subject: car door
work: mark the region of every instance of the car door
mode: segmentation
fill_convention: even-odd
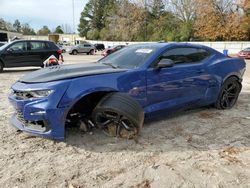
[[[197,48],[184,47],[180,47],[167,50],[161,55],[152,67],[147,70],[147,95],[148,105],[151,111],[157,110],[165,108],[180,107],[192,106],[204,98],[206,90],[208,86],[208,82],[209,78],[207,75],[206,70],[204,63],[210,55],[206,50]],[[174,66],[160,69],[156,69],[157,63],[163,58],[169,59],[174,62]]]
[[[2,53],[2,58],[7,68],[8,67],[20,67],[25,66],[26,63],[29,56],[28,54],[27,47],[27,42],[25,41],[19,41],[14,43],[7,48],[5,50],[3,54]]]
[[[86,53],[90,52],[91,45],[89,44],[84,44],[84,52]]]
[[[84,46],[85,45],[81,44],[77,46],[76,47],[76,48],[78,52],[79,53],[83,53],[84,51]]]
[[[31,41],[28,43],[29,61],[29,65],[32,66],[40,66],[44,63],[42,62],[47,59],[50,55],[48,54],[49,50],[48,48],[49,48],[46,42],[42,41]],[[50,54],[52,55],[52,51]]]

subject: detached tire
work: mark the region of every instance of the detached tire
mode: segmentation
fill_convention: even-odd
[[[142,107],[132,98],[125,94],[121,93],[112,93],[105,96],[98,104],[93,111],[92,116],[93,120],[97,126],[103,130],[106,135],[130,139],[135,138],[139,133],[143,125],[144,119],[144,112]]]
[[[236,77],[230,77],[224,82],[221,88],[221,90],[218,98],[215,104],[215,107],[218,109],[223,109],[221,110],[228,109],[229,109],[233,107],[237,101],[239,95],[242,87],[241,84]]]

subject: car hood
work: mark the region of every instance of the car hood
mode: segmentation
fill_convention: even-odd
[[[73,78],[81,77],[86,76],[103,74],[114,73],[123,72],[127,70],[128,69],[115,69],[107,65],[105,65],[98,63],[91,63],[87,64],[85,63],[83,64],[62,65],[57,66],[53,66],[30,73],[26,75],[19,80],[20,82],[31,83],[40,83],[54,81]]]

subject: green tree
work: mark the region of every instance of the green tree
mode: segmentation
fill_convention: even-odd
[[[36,35],[35,31],[33,31],[35,30],[31,28],[28,23],[26,23],[22,25],[21,28],[21,32],[25,35]]]
[[[168,41],[212,40],[250,40],[250,15],[248,14],[250,7],[250,0],[241,1],[233,0],[132,0],[89,0],[81,14],[78,30],[81,36],[85,36],[89,39],[116,40],[139,41],[159,41],[163,40]]]
[[[81,11],[80,22],[78,26],[79,35],[83,37],[86,36],[87,36],[88,31],[91,29],[91,20],[93,17],[93,2],[94,1],[90,0],[85,6],[83,11],[82,12]]]
[[[80,34],[80,36],[89,36],[91,40],[92,39],[99,39],[100,37],[100,32],[106,25],[107,20],[115,4],[115,0],[89,0],[89,2],[85,5],[84,9],[81,14],[80,20],[80,24],[78,26],[78,30]]]
[[[180,34],[179,29],[180,31],[179,24],[179,20],[170,12],[166,12],[157,19],[152,20],[148,26],[148,30],[149,40],[154,41],[162,41],[160,40],[169,41],[180,41]]]
[[[40,35],[47,35],[51,33],[51,32],[48,27],[49,26],[44,26],[39,30],[38,30],[37,34]]]
[[[151,7],[151,13],[153,17],[158,18],[166,11],[164,11],[165,7],[165,6],[162,0],[153,0],[152,4],[150,5]]]
[[[16,32],[21,32],[21,24],[19,20],[18,19],[16,20],[15,21],[13,25],[13,29],[14,28]]]
[[[64,33],[61,27],[62,26],[57,26],[54,32],[54,33],[63,34]]]
[[[13,31],[14,33],[15,30],[12,23],[8,22],[1,18],[0,19],[0,29],[2,30],[9,31]]]
[[[7,30],[6,23],[1,17],[0,22],[0,29],[3,30]]]
[[[147,12],[146,12],[144,7],[142,6],[137,6],[137,4],[133,3],[132,3],[128,0],[122,0],[124,1],[117,2],[114,7],[110,14],[107,17],[105,24],[105,28],[101,30],[100,37],[106,36],[104,37],[110,38],[110,40],[115,40],[136,41],[141,41],[145,39],[145,26],[146,16]],[[108,31],[108,34],[104,35],[104,31]]]

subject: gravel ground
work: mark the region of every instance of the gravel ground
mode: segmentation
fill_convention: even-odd
[[[136,187],[250,187],[250,62],[248,62],[248,68],[244,78],[243,90],[235,107],[231,110],[221,111],[211,108],[203,108],[181,113],[171,117],[149,122],[145,124],[140,137],[137,141],[131,140],[124,140],[107,137],[102,133],[97,131],[92,135],[72,130],[68,132],[66,142],[59,142],[41,138],[18,132],[9,125],[9,119],[13,109],[9,104],[7,98],[11,84],[15,82],[18,78],[34,69],[12,69],[0,74],[0,100],[0,128],[0,187],[18,187],[22,188],[35,187]],[[86,62],[101,58],[97,55],[93,56],[82,55],[73,56],[65,55],[65,61],[70,62]]]

